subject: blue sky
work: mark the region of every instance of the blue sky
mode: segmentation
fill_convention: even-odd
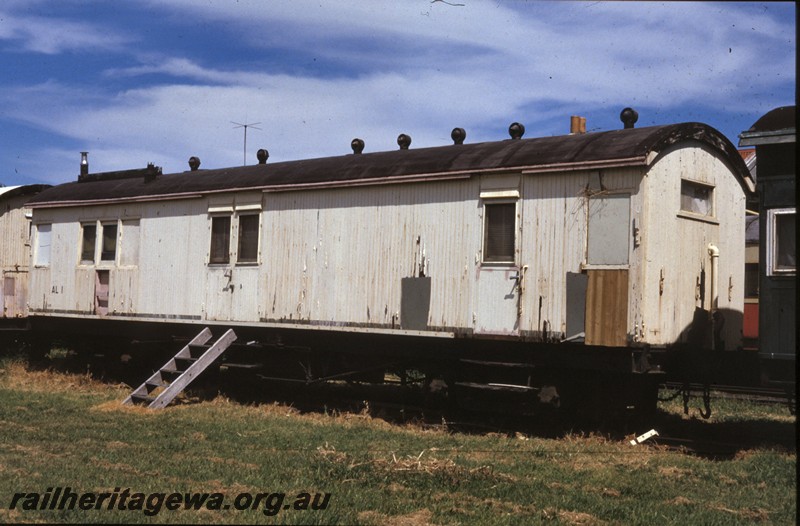
[[[412,148],[449,144],[452,127],[465,127],[468,142],[505,139],[510,122],[524,123],[527,137],[567,134],[570,115],[584,115],[590,132],[621,128],[619,112],[628,105],[639,111],[638,126],[700,120],[717,128],[736,144],[737,136],[771,108],[795,103],[796,16],[794,3],[689,3],[571,2],[383,0],[137,0],[115,1],[67,0],[4,0],[0,5],[0,184],[62,183],[77,178],[80,151],[89,151],[91,172],[139,168],[152,161],[167,173],[186,170],[189,156],[199,156],[205,169],[243,164],[243,132],[230,122],[261,123],[248,131],[247,163],[253,165],[258,147],[270,150],[270,162],[350,153],[350,139],[360,136],[366,143],[365,152],[395,149],[398,133],[412,136]]]

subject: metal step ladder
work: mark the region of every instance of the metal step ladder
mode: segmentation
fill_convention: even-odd
[[[212,337],[211,329],[205,328],[172,358],[141,385],[136,389],[123,401],[123,405],[128,404],[145,405],[149,408],[156,409],[164,408],[226,350],[237,337],[231,328],[212,345],[206,345]]]

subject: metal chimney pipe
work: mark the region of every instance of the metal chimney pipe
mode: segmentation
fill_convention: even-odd
[[[81,152],[80,171],[80,176],[84,176],[88,175],[89,171],[88,156],[88,152],[85,151]]]
[[[570,116],[570,134],[586,134],[586,118],[579,116]]]

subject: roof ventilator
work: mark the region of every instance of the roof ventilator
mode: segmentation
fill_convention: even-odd
[[[196,171],[198,170],[201,163],[200,159],[197,156],[193,156],[189,158],[188,162],[190,169],[190,171]]]
[[[397,143],[400,147],[401,150],[408,150],[412,140],[410,136],[405,134],[400,134],[397,139]]]
[[[358,138],[354,138],[351,142],[351,147],[353,151],[354,154],[360,154],[364,151],[365,143],[362,139]]]
[[[509,134],[512,139],[520,139],[524,135],[525,131],[525,126],[517,122],[515,122],[510,125],[508,130]]]
[[[452,140],[455,145],[459,145],[463,144],[466,137],[466,132],[463,128],[457,127],[452,130],[451,135]]]
[[[152,162],[147,164],[147,166],[144,177],[144,182],[150,182],[154,180],[158,175],[161,175],[162,171],[161,167],[156,167]]]
[[[623,123],[625,129],[634,128],[635,123],[638,121],[638,113],[633,109],[629,107],[625,107],[620,114],[620,119]]]
[[[257,156],[258,164],[266,164],[269,157],[269,153],[268,150],[262,148],[257,151]]]

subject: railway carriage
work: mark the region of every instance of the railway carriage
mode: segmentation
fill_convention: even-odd
[[[757,120],[750,129],[740,134],[740,145],[754,147],[758,177],[759,219],[755,226],[760,244],[756,260],[758,271],[758,327],[761,382],[787,386],[793,393],[795,388],[796,340],[796,170],[796,106],[786,106],[773,109]]]
[[[2,283],[0,287],[0,329],[13,329],[24,327],[27,317],[27,303],[28,279],[30,260],[31,211],[25,205],[33,196],[49,185],[25,185],[21,186],[0,187],[0,249],[0,271],[2,271]],[[46,230],[41,233],[43,249],[46,245]]]
[[[259,151],[259,165],[201,171],[193,161],[188,172],[165,175],[157,168],[90,174],[86,169],[76,181],[49,189],[32,200],[34,234],[29,307],[37,331],[64,330],[131,336],[192,330],[196,327],[237,328],[254,347],[271,348],[275,363],[291,349],[306,349],[326,363],[321,376],[347,375],[349,370],[379,370],[402,363],[464,387],[530,391],[540,398],[554,385],[562,398],[594,398],[593,381],[621,388],[620,404],[654,404],[658,376],[646,360],[650,349],[683,346],[692,349],[734,350],[741,347],[744,275],[745,194],[750,174],[733,145],[716,130],[699,122],[637,128],[629,118],[624,130],[524,139],[522,125],[510,126],[511,139],[464,145],[464,130],[453,130],[453,145],[413,149],[408,136],[400,135],[396,151],[363,153],[363,142],[354,139],[350,155],[269,164],[266,150]],[[484,371],[476,376],[452,376],[472,364]],[[493,368],[502,370],[495,377],[484,372]]]

